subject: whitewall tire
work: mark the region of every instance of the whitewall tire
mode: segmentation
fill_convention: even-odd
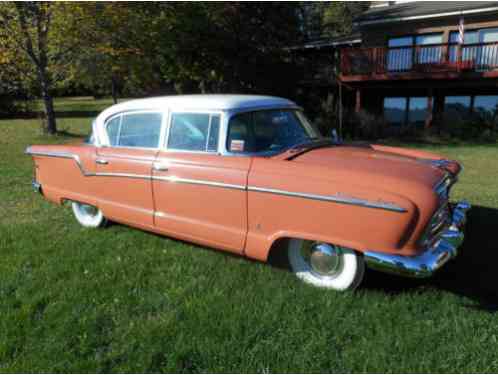
[[[298,278],[314,286],[324,288],[340,291],[353,290],[358,287],[363,278],[365,266],[363,257],[354,250],[326,243],[310,241],[298,239],[290,239],[288,247],[288,257],[291,268]]]
[[[107,223],[107,219],[103,215],[102,211],[96,207],[91,205],[86,204],[77,202],[72,202],[72,209],[75,217],[78,222],[83,226],[89,228],[96,228],[105,226]]]

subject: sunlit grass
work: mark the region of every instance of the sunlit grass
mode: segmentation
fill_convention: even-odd
[[[112,103],[108,100],[95,102],[89,98],[57,100],[56,107],[60,114],[58,123],[65,136],[48,137],[41,134],[36,120],[1,120],[0,128],[0,372],[369,372],[498,372],[498,291],[498,247],[495,232],[498,227],[498,147],[494,145],[469,145],[428,147],[435,151],[463,162],[465,171],[454,192],[454,199],[467,198],[474,206],[471,212],[467,238],[460,256],[433,279],[419,282],[368,272],[362,286],[357,292],[343,294],[315,289],[301,283],[285,270],[118,225],[102,230],[88,230],[77,225],[69,209],[50,204],[31,191],[32,161],[23,151],[29,144],[70,142],[89,133],[92,115]]]

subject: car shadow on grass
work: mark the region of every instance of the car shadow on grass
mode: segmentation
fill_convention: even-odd
[[[362,288],[382,290],[391,293],[401,293],[425,286],[445,290],[458,295],[467,297],[473,301],[468,307],[491,312],[498,312],[498,242],[496,238],[498,234],[498,209],[474,205],[468,214],[468,219],[465,230],[465,239],[457,257],[446,265],[430,279],[420,280],[402,278],[368,270]]]

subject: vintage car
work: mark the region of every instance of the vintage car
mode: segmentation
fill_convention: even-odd
[[[92,135],[85,143],[70,145],[36,145],[28,147],[26,152],[33,157],[35,166],[34,188],[50,201],[60,204],[70,201],[77,221],[85,227],[102,227],[109,220],[157,233],[231,252],[262,261],[267,261],[271,252],[286,251],[291,269],[301,279],[316,286],[339,290],[355,289],[361,281],[366,267],[407,276],[427,277],[456,255],[463,238],[463,227],[469,205],[464,202],[449,204],[449,192],[462,168],[459,163],[428,152],[369,144],[350,145],[322,137],[294,102],[276,97],[239,95],[191,95],[162,97],[129,101],[107,108],[94,120]]]

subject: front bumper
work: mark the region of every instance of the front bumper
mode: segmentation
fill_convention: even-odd
[[[413,257],[382,253],[371,251],[365,251],[364,256],[367,265],[371,268],[379,271],[412,277],[421,278],[430,277],[437,269],[441,268],[444,264],[457,255],[458,248],[463,241],[464,237],[463,228],[466,221],[466,212],[472,207],[467,202],[463,201],[453,206],[452,213],[452,223],[441,235],[441,236],[434,244],[419,255]]]

